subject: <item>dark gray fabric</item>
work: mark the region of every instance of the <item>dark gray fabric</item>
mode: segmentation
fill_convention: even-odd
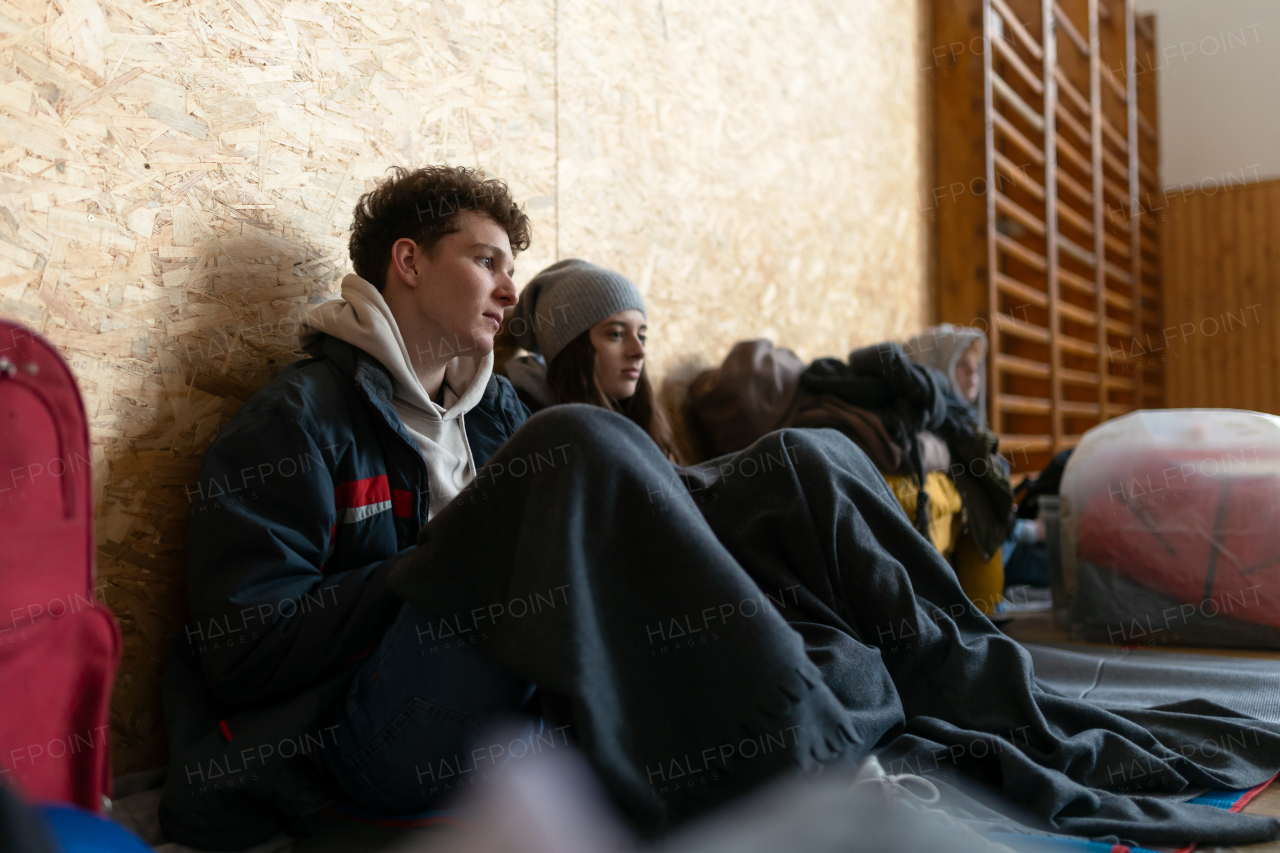
[[[1070,697],[1084,699],[1112,710],[1137,709],[1195,698],[1205,699],[1241,714],[1280,724],[1280,663],[1274,660],[1214,655],[1182,654],[1135,649],[1026,644],[1034,664],[1036,676],[1041,683]]]
[[[1133,762],[1161,769],[1159,792],[1195,787],[1242,788],[1262,782],[1280,768],[1280,726],[1254,721],[1203,700],[1120,714],[1044,689],[1035,682],[1029,653],[1000,633],[968,602],[947,564],[905,518],[881,476],[850,440],[831,430],[780,430],[739,453],[676,470],[638,427],[616,414],[587,406],[562,406],[536,415],[497,452],[473,485],[423,529],[419,547],[392,569],[391,586],[419,607],[478,637],[476,645],[524,679],[571,698],[577,740],[624,811],[642,828],[655,831],[789,770],[858,759],[878,748],[887,766],[917,768],[944,760],[959,776],[989,791],[998,807],[1050,830],[1085,836],[1117,836],[1152,843],[1248,843],[1280,836],[1280,821],[1112,792]],[[1196,749],[1206,738],[1247,734],[1251,749],[1207,755]],[[566,606],[532,606],[539,591],[567,588]]]

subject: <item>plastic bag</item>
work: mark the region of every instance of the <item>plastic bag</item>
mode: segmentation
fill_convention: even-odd
[[[1125,645],[1212,645],[1280,648],[1280,418],[1254,412],[1214,409],[1144,410],[1099,425],[1085,434],[1065,470],[1061,487],[1062,564],[1069,632],[1076,639]]]

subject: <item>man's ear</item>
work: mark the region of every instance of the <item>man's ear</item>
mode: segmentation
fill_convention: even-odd
[[[419,269],[425,261],[425,255],[416,242],[410,238],[401,238],[392,245],[391,252],[391,260],[387,272],[388,278],[403,284],[408,287],[413,288],[417,286]]]

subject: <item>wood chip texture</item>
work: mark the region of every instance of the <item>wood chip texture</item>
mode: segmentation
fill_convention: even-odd
[[[151,0],[0,0],[0,315],[38,329],[61,348],[78,377],[90,418],[98,515],[98,591],[123,624],[125,650],[110,717],[114,767],[119,775],[166,762],[160,688],[166,645],[185,628],[186,533],[201,454],[242,402],[297,357],[297,317],[333,295],[349,264],[346,248],[352,206],[392,165],[475,164],[506,180],[534,219],[534,247],[518,258],[518,284],[558,257],[580,257],[615,267],[636,281],[649,300],[653,368],[658,375],[718,360],[737,338],[767,336],[810,357],[843,353],[854,345],[912,333],[924,323],[925,227],[917,207],[924,194],[917,4],[889,0],[770,2],[635,0],[600,5],[579,0]]]

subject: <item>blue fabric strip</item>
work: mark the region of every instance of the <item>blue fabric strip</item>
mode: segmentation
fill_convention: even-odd
[[[1253,789],[1249,788],[1238,790],[1226,790],[1210,791],[1188,801],[1193,804],[1206,805],[1228,810]]]

